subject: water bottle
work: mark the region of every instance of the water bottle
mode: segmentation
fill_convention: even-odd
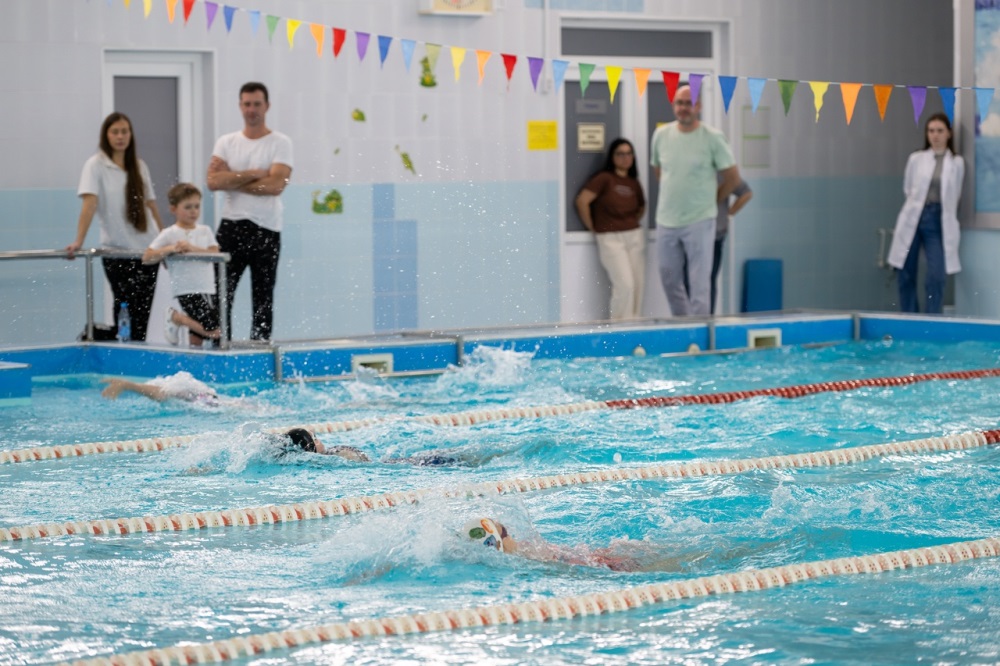
[[[129,342],[131,338],[131,320],[127,302],[122,302],[117,317],[117,338],[119,342]]]

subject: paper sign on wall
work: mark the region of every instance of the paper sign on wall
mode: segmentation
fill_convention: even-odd
[[[605,123],[577,123],[577,134],[578,152],[603,152],[605,148]]]
[[[558,146],[558,126],[557,121],[531,121],[529,120],[527,124],[527,147],[529,151],[548,151],[557,150]]]

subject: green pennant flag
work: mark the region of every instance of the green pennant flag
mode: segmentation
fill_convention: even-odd
[[[272,41],[273,35],[277,25],[280,19],[280,17],[272,15],[267,15],[266,20],[268,29],[268,33],[269,41]]]
[[[784,107],[785,115],[787,116],[790,106],[791,100],[798,83],[798,81],[790,80],[779,80],[778,84]]]
[[[586,89],[589,85],[591,74],[595,68],[594,64],[579,63],[579,65],[581,96],[585,96]]]

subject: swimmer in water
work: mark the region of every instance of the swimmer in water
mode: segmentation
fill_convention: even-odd
[[[122,393],[129,392],[141,395],[161,403],[169,399],[176,399],[188,402],[199,402],[209,404],[220,404],[223,400],[214,389],[203,382],[194,378],[190,373],[183,371],[164,377],[157,377],[142,383],[118,378],[105,378],[100,381],[108,385],[102,390],[101,396],[111,400],[117,399]]]
[[[285,437],[292,443],[283,452],[300,450],[304,452],[325,455],[332,455],[356,462],[371,462],[371,458],[358,448],[345,445],[325,445],[309,430],[302,428],[294,428],[286,432]],[[382,462],[392,464],[409,464],[417,466],[447,466],[466,465],[471,463],[457,456],[429,453],[421,455],[399,458],[386,458]]]

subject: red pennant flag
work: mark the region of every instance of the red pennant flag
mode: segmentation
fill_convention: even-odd
[[[185,25],[187,23],[195,2],[195,0],[183,0],[183,13]]]
[[[332,28],[333,36],[333,52],[335,57],[338,57],[341,50],[346,39],[346,30],[344,29],[334,27]]]
[[[662,71],[662,77],[666,88],[666,92],[668,99],[671,104],[673,103],[675,94],[678,87],[679,79],[680,75],[679,72],[674,72]]]
[[[516,55],[505,54],[501,54],[506,72],[506,76],[509,84],[517,59]]]

